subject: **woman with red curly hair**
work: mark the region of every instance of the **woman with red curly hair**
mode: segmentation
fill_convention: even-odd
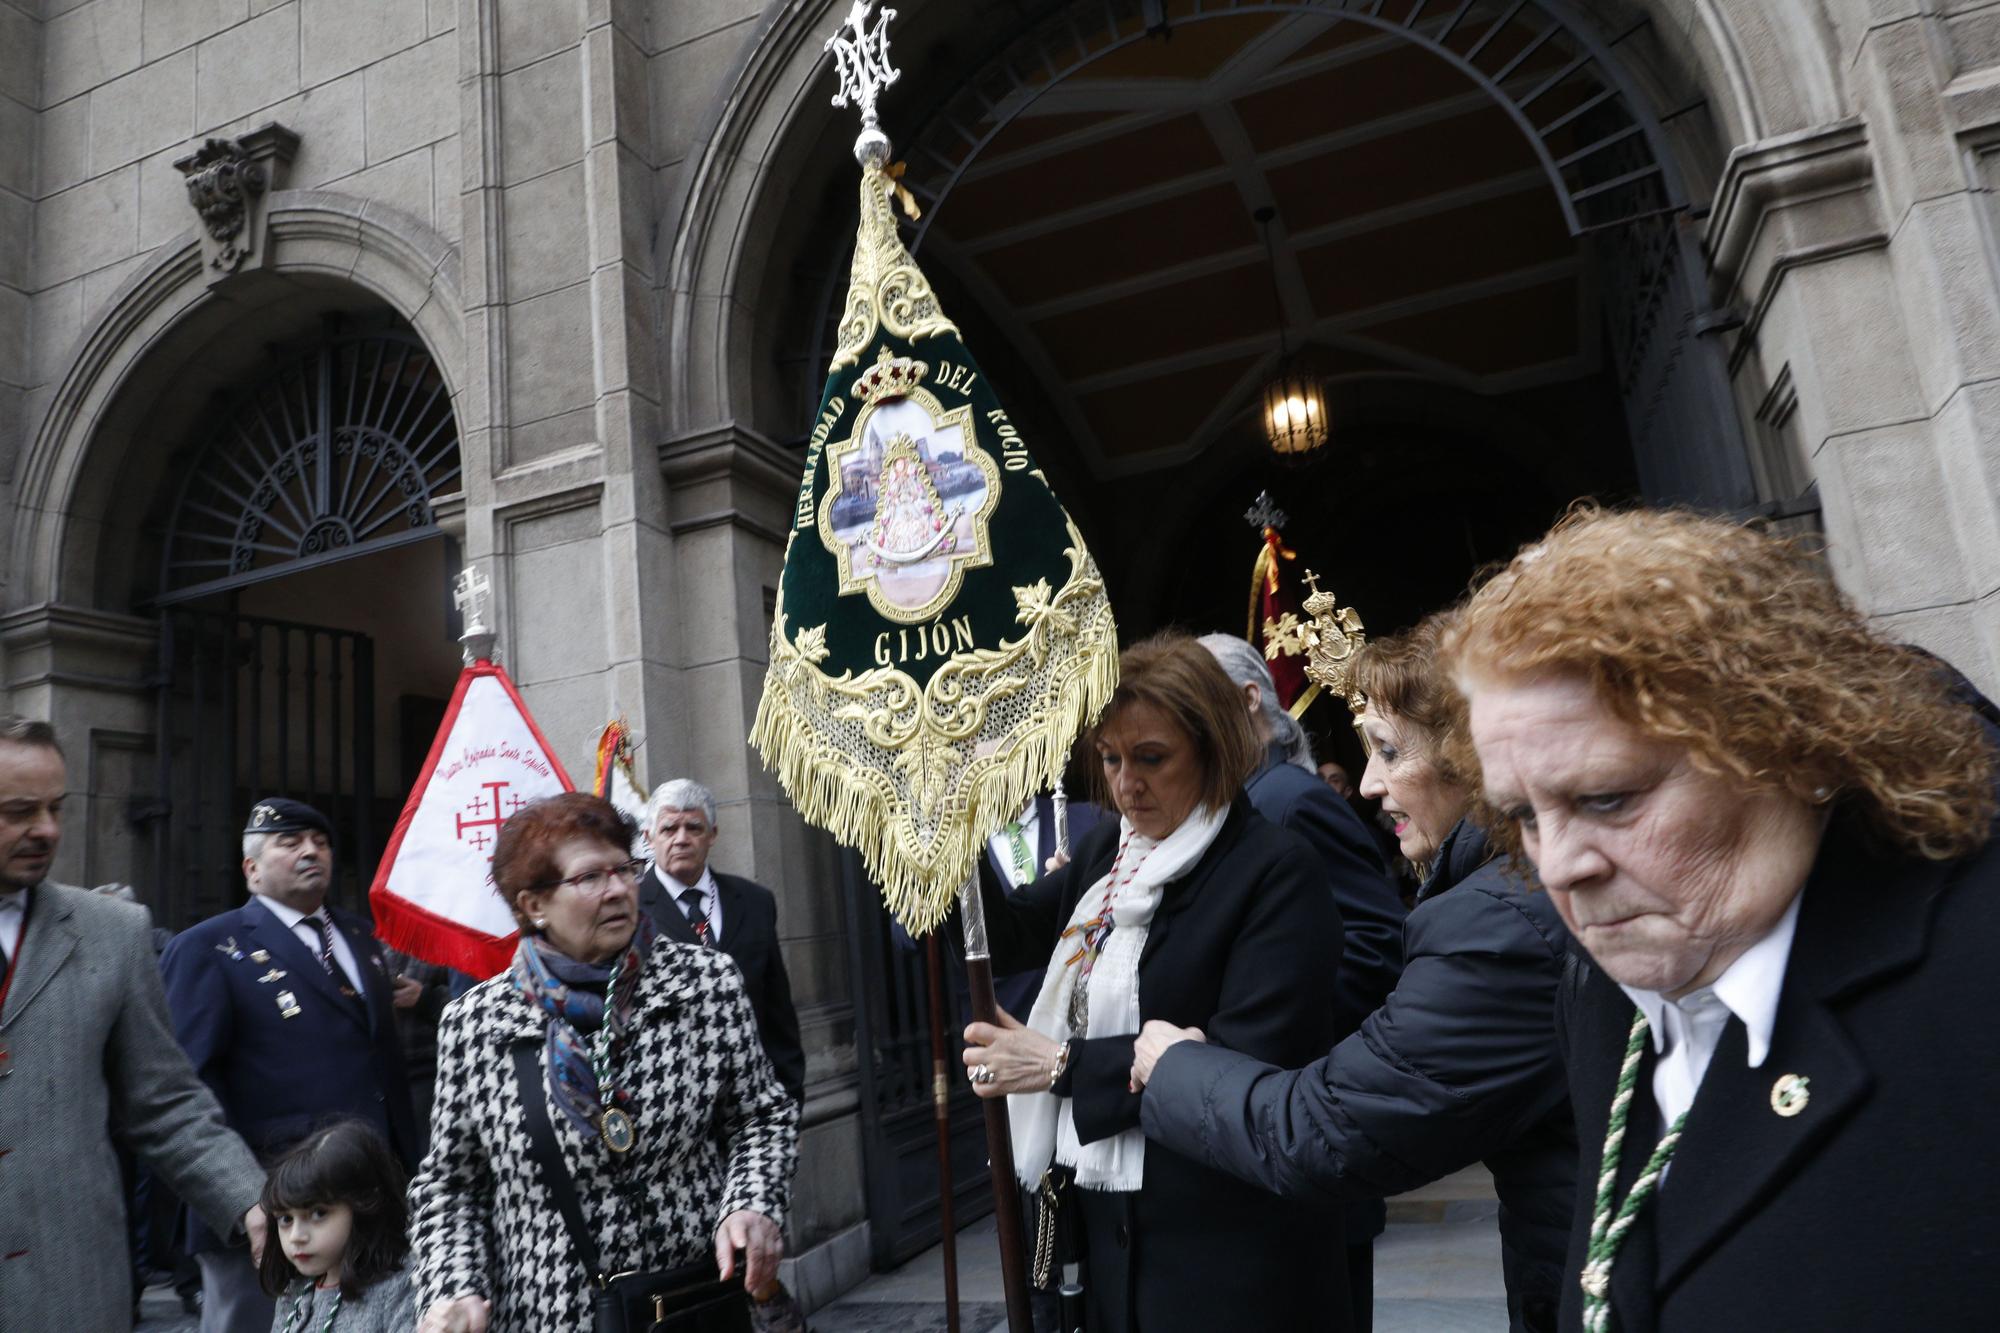
[[[1446,661],[1467,701],[1481,784],[1501,845],[1526,854],[1587,957],[1571,967],[1557,999],[1584,1171],[1572,1235],[1563,1327],[1593,1330],[1970,1328],[1989,1325],[2000,1302],[2000,1152],[1985,1120],[2000,1097],[2000,1066],[1963,1027],[1986,1022],[2000,1000],[2000,850],[1990,838],[1996,805],[1992,708],[1932,657],[1881,639],[1843,599],[1811,553],[1744,527],[1687,513],[1575,512],[1472,596],[1446,646]]]

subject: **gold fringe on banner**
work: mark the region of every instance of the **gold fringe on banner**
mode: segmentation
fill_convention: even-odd
[[[780,593],[772,630],[770,670],[750,737],[803,817],[859,851],[891,912],[913,935],[923,935],[944,918],[973,868],[988,836],[1061,775],[1076,736],[1097,717],[1114,692],[1119,674],[1116,628],[1101,577],[1073,523],[1068,523],[1070,572],[1062,589],[1052,592],[1046,580],[1012,589],[1024,635],[995,649],[960,652],[920,690],[908,674],[891,666],[829,678],[817,666],[827,656],[824,625],[790,629]]]

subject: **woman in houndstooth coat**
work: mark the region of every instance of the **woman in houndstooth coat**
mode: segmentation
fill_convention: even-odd
[[[423,1333],[457,1333],[485,1306],[491,1333],[582,1333],[592,1325],[590,1281],[532,1155],[515,1060],[520,1046],[534,1052],[534,1081],[607,1273],[677,1267],[712,1257],[753,1291],[774,1277],[796,1151],[797,1108],[774,1079],[736,966],[721,952],[657,937],[638,907],[629,820],[599,798],[573,793],[533,803],[507,821],[496,844],[492,876],[524,927],[513,966],[454,1001],[441,1022],[430,1150],[411,1186],[413,1256]]]

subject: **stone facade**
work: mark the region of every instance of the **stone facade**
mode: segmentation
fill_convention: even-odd
[[[848,7],[828,0],[0,0],[0,588],[0,705],[55,718],[70,739],[88,819],[63,848],[66,877],[132,878],[140,865],[126,811],[147,782],[154,624],[139,590],[154,559],[142,522],[168,465],[163,440],[193,431],[203,403],[318,312],[381,306],[421,335],[446,375],[460,430],[464,494],[447,521],[497,588],[504,658],[573,772],[585,772],[594,730],[621,711],[644,737],[647,776],[697,775],[723,798],[718,864],[775,886],[810,1056],[810,1086],[793,1247],[810,1256],[795,1278],[814,1300],[853,1280],[866,1261],[848,947],[832,847],[800,824],[743,742],[763,676],[767,613],[798,475],[795,379],[819,368],[777,368],[775,323],[797,311],[798,236],[832,223],[798,214],[801,163],[844,164],[848,121],[831,107],[821,44]],[[1987,0],[1621,0],[1572,19],[1618,45],[1694,185],[1712,302],[1767,513],[1820,510],[1837,575],[1870,613],[2000,688],[2000,268],[1992,175],[2000,168],[2000,9]],[[251,219],[260,249],[219,281],[177,161],[275,123],[298,137]],[[905,0],[906,62],[932,58],[966,79],[1017,8]]]

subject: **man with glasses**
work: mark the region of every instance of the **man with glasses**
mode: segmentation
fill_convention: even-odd
[[[417,986],[392,978],[367,920],[327,904],[335,866],[331,825],[323,814],[304,802],[270,796],[253,805],[242,833],[243,869],[251,900],[184,931],[170,944],[161,962],[177,1040],[223,1105],[229,1123],[267,1163],[326,1121],[353,1116],[375,1126],[406,1167],[413,1170],[422,1152],[395,1017],[400,990]],[[202,1333],[268,1333],[274,1311],[241,1247],[230,1247],[191,1217],[188,1245],[203,1273]]]
[[[678,941],[721,949],[739,964],[758,1025],[760,1039],[779,1081],[794,1101],[803,1101],[805,1065],[797,1017],[777,933],[775,898],[771,890],[743,877],[715,874],[707,864],[718,833],[714,795],[705,786],[683,778],[660,785],[648,802],[647,831],[655,866],[641,884],[640,903],[663,933]]]

